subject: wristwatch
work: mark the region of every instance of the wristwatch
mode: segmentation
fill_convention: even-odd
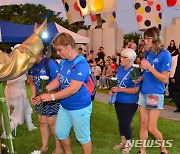
[[[55,98],[53,93],[51,96],[52,101],[55,101]]]

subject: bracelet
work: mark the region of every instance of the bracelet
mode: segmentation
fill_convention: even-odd
[[[53,93],[52,95],[51,93],[51,97],[52,101],[55,101],[56,100]]]

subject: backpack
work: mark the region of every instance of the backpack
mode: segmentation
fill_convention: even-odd
[[[84,81],[83,84],[87,89],[91,97],[92,102],[94,100],[97,88],[97,82],[95,77],[91,72],[89,67],[89,76],[87,85]],[[76,58],[74,62],[73,69],[74,69],[76,64],[82,60],[85,59],[83,56],[80,56]],[[64,64],[65,60],[61,60],[60,65],[60,67]]]
[[[45,57],[44,64],[45,69],[47,76],[49,76],[50,81],[52,81],[52,79],[50,75],[50,71],[49,64],[50,59],[53,60],[56,64],[58,63],[54,60],[50,58]]]
[[[50,58],[45,57],[44,64],[45,70],[47,74],[47,76],[51,77],[50,76],[49,62]]]

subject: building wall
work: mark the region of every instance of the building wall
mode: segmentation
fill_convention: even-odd
[[[86,45],[87,47],[88,53],[90,50],[94,50],[94,55],[97,55],[99,47],[102,46],[104,47],[104,49],[106,56],[110,56],[115,55],[117,51],[118,51],[122,48],[123,44],[123,30],[118,28],[104,28],[100,29],[92,29],[88,30],[85,34],[84,30],[81,30],[77,33],[90,38],[90,43]]]
[[[164,27],[163,35],[165,48],[167,48],[170,43],[171,40],[175,40],[177,48],[180,44],[180,17],[178,18],[173,18],[172,23],[171,25]]]

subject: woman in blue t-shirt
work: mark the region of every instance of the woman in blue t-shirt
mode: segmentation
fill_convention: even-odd
[[[169,77],[169,73],[171,66],[171,56],[169,52],[161,47],[161,45],[160,32],[158,28],[154,27],[151,28],[147,29],[144,34],[145,40],[145,45],[147,50],[144,55],[144,59],[141,62],[141,68],[144,69],[143,77],[142,75],[141,79],[143,80],[141,90],[139,96],[139,102],[138,100],[140,115],[140,133],[141,147],[139,153],[143,154],[146,153],[146,141],[148,138],[148,132],[150,132],[159,143],[160,145],[161,154],[166,154],[168,153],[163,142],[163,138],[161,133],[158,129],[157,126],[157,122],[160,114],[160,110],[163,109],[164,99],[165,84],[168,82]]]
[[[137,104],[138,98],[138,93],[140,88],[140,84],[134,84],[132,75],[135,70],[133,67],[134,60],[136,59],[136,54],[134,50],[127,48],[128,49],[124,49],[121,53],[121,66],[118,68],[117,72],[116,77],[118,81],[117,86],[112,88],[109,93],[111,95],[115,94],[116,96],[115,105],[115,109],[116,111],[119,124],[119,128],[121,139],[121,143],[118,145],[114,146],[114,149],[122,149],[123,154],[124,153],[129,153],[131,149],[130,142],[130,140],[132,136],[131,123],[138,106]],[[137,70],[136,76],[137,75],[141,76],[140,75],[140,71],[139,70],[139,74]]]
[[[56,134],[60,142],[63,147],[65,153],[72,153],[70,142],[69,134],[72,127],[75,133],[77,139],[81,144],[84,153],[90,154],[92,148],[90,134],[90,119],[92,108],[91,98],[89,93],[87,89],[83,84],[88,82],[89,72],[89,66],[86,60],[83,56],[79,55],[75,48],[75,42],[71,35],[67,33],[60,33],[53,41],[53,45],[58,54],[60,55],[63,60],[60,62],[60,66],[59,73],[61,74],[46,87],[50,91],[59,87],[60,85],[60,91],[53,94],[45,94],[41,95],[41,99],[43,102],[53,100],[61,100],[61,103],[56,123]]]
[[[36,64],[34,64],[32,68],[28,71],[28,79],[32,93],[31,100],[34,105],[35,103],[35,110],[38,115],[38,119],[40,124],[40,128],[42,141],[42,146],[40,150],[40,153],[44,153],[48,151],[48,146],[49,134],[50,136],[49,129],[53,133],[56,144],[56,147],[53,153],[61,153],[62,151],[61,145],[60,144],[55,134],[55,129],[57,114],[59,109],[59,105],[60,105],[59,101],[49,101],[45,103],[39,103],[38,100],[40,99],[39,95],[40,95],[42,91],[41,80],[42,82],[42,77],[47,77],[48,81],[48,83],[52,81],[52,79],[55,79],[58,73],[58,70],[59,68],[57,64],[54,60],[44,57],[40,56],[37,60]]]

